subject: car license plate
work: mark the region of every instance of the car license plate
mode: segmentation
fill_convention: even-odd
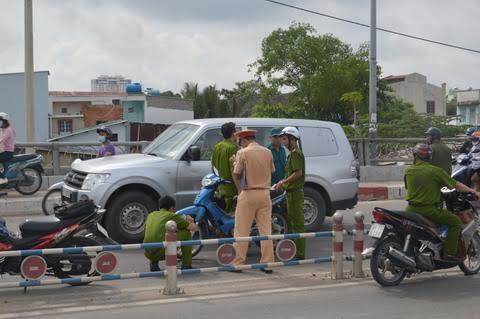
[[[385,225],[379,224],[372,224],[372,225],[369,231],[368,235],[373,238],[377,238],[377,239],[382,237],[385,227]]]
[[[69,190],[65,188],[62,188],[62,196],[68,199],[71,199],[71,195],[73,193]]]

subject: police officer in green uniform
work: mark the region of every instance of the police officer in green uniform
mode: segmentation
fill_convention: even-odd
[[[148,215],[145,227],[144,243],[162,242],[165,240],[166,228],[166,223],[171,220],[176,222],[177,226],[177,240],[181,241],[190,240],[192,239],[191,231],[198,231],[198,227],[194,222],[193,218],[175,214],[175,200],[169,196],[164,196],[159,201],[159,211],[152,212]],[[165,248],[159,248],[157,249],[145,249],[144,254],[150,261],[150,271],[160,271],[158,262],[165,259]],[[192,269],[192,246],[181,246],[182,256],[182,269]]]
[[[212,156],[212,165],[217,171],[220,178],[232,182],[231,184],[223,184],[219,186],[219,192],[226,205],[225,212],[230,214],[234,212],[235,208],[233,203],[233,199],[237,194],[237,189],[233,182],[232,174],[233,168],[233,158],[239,149],[239,146],[234,142],[236,129],[235,127],[235,123],[231,122],[222,125],[221,129],[224,140],[215,145]]]
[[[300,138],[300,134],[297,128],[293,127],[286,127],[282,130],[282,134],[285,136],[284,141],[290,153],[287,160],[286,171],[286,178],[277,183],[275,187],[278,190],[286,190],[287,194],[288,226],[289,233],[305,233],[304,218],[304,212],[303,208],[304,204],[305,165],[305,159],[303,154],[299,147],[298,142]],[[305,259],[306,251],[306,238],[299,238],[294,240],[297,250],[297,259]]]
[[[460,261],[457,257],[458,242],[461,230],[461,221],[458,216],[444,209],[442,203],[443,201],[440,189],[443,187],[454,188],[461,192],[471,192],[476,193],[474,190],[454,180],[442,169],[429,163],[431,159],[432,151],[428,145],[424,144],[418,144],[414,150],[414,165],[409,166],[406,170],[405,175],[405,182],[407,190],[406,200],[408,201],[407,211],[417,213],[438,224],[445,224],[448,228],[448,234],[444,244],[444,258],[447,260]]]
[[[271,142],[267,147],[272,153],[275,169],[275,171],[272,175],[271,185],[275,185],[285,177],[285,168],[287,161],[287,157],[285,148],[282,142],[282,128],[272,128],[270,134]]]
[[[426,136],[426,142],[430,146],[432,150],[432,154],[431,163],[435,166],[442,168],[449,175],[451,175],[452,169],[452,153],[450,148],[441,141],[441,130],[435,127],[431,127],[425,132]]]

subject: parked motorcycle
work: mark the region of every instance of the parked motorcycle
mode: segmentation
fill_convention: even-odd
[[[475,194],[469,193],[461,193],[455,190],[450,190],[446,188],[442,188],[448,210],[458,215],[462,220],[463,226],[458,255],[464,261],[458,262],[443,259],[443,242],[447,234],[442,228],[446,227],[438,225],[416,213],[404,211],[392,211],[376,207],[372,213],[376,223],[372,225],[369,234],[373,239],[378,239],[373,252],[370,265],[373,278],[382,286],[394,286],[399,284],[407,275],[434,270],[450,268],[458,266],[467,275],[477,274],[480,270],[480,215],[472,203],[476,198]]]
[[[65,206],[57,210],[56,215],[31,219],[28,219],[19,226],[20,234],[12,234],[0,236],[0,251],[7,251],[31,249],[58,248],[73,247],[96,246],[102,245],[103,239],[111,242],[106,231],[99,223],[103,217],[105,210],[98,209],[92,202],[80,202],[71,205]],[[98,274],[92,266],[92,260],[96,257],[96,253],[75,254],[44,255],[47,266],[47,275],[63,279],[81,276],[94,276]],[[24,257],[0,257],[0,274],[20,275],[20,267]],[[70,285],[85,285],[89,283],[73,283]],[[2,229],[6,229],[5,221]]]
[[[64,183],[65,182],[60,182],[50,186],[47,192],[44,196],[42,200],[42,210],[45,215],[53,215],[55,212],[57,207],[61,206],[65,204],[63,201],[61,191],[62,193],[62,187]]]
[[[219,185],[223,184],[232,183],[222,179],[214,174],[208,174],[202,180],[202,188],[200,192],[197,196],[192,206],[182,209],[176,214],[192,216],[199,227],[199,231],[194,234],[193,239],[204,239],[224,237],[233,237],[234,223],[234,218],[223,211],[225,205],[216,192]],[[286,197],[285,193],[271,192],[272,202],[272,234],[282,234],[287,233],[286,204]],[[193,256],[197,255],[203,247],[202,245],[192,247],[192,252]],[[258,231],[253,224],[251,234],[253,236],[258,235]]]
[[[16,155],[8,162],[3,165],[0,165],[0,169],[8,180],[7,184],[0,185],[0,189],[11,189],[13,188],[23,195],[31,195],[37,192],[41,188],[42,182],[42,174],[44,171],[42,166],[43,156],[34,154],[27,154],[23,155]]]

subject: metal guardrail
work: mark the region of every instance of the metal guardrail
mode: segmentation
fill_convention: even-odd
[[[218,272],[291,266],[332,262],[332,279],[343,279],[343,261],[353,261],[353,276],[358,277],[363,277],[362,263],[364,258],[361,254],[363,247],[364,226],[363,222],[364,218],[362,213],[358,212],[355,215],[355,229],[349,233],[343,229],[343,214],[337,213],[333,216],[334,224],[331,231],[308,233],[299,233],[278,235],[260,236],[181,241],[176,241],[176,225],[172,220],[167,223],[166,241],[155,243],[78,247],[43,249],[8,251],[0,252],[0,258],[9,257],[37,258],[42,255],[75,254],[90,252],[107,252],[123,250],[166,248],[166,270],[155,272],[148,272],[117,274],[100,274],[93,276],[85,276],[77,278],[53,279],[43,279],[39,277],[34,280],[23,280],[16,282],[10,282],[0,283],[0,288],[27,287],[49,285],[86,283],[98,281],[107,281],[127,279],[155,277],[166,277],[166,286],[164,290],[164,294],[176,294],[181,291],[177,286],[177,275]],[[256,241],[304,238],[312,238],[316,237],[333,237],[332,256],[318,257],[302,260],[290,260],[278,262],[249,264],[250,265],[225,265],[218,267],[183,269],[177,269],[177,248],[184,246],[229,244],[237,242],[252,242]],[[343,255],[343,241],[346,234],[353,234],[354,248],[354,254],[350,256]]]
[[[71,163],[77,158],[86,159],[96,158],[100,146],[98,142],[47,142],[43,143],[16,143],[16,153],[36,152],[44,154],[44,161],[43,165],[45,170],[51,175],[64,175],[70,168]],[[117,154],[128,153],[138,153],[142,152],[144,148],[151,143],[147,141],[142,141],[138,142],[111,142],[116,148]]]
[[[354,154],[361,166],[372,165],[379,165],[389,163],[394,163],[398,162],[409,163],[413,162],[413,154],[412,150],[415,145],[419,143],[425,143],[425,138],[379,138],[375,139],[363,138],[353,138],[349,140]],[[441,140],[452,149],[452,154],[456,154],[461,146],[465,142],[465,138],[445,138]],[[371,144],[374,144],[375,154],[371,154]]]

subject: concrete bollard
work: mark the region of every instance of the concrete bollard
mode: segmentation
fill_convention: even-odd
[[[183,293],[182,289],[177,286],[177,234],[176,236],[177,228],[177,224],[173,221],[168,221],[166,224],[166,234],[165,238],[167,242],[165,252],[166,278],[166,285],[163,290],[163,294],[168,295],[174,295]]]
[[[332,271],[332,279],[343,279],[343,236],[343,215],[338,212],[333,215],[333,222],[334,220],[333,229],[334,234],[333,239],[333,250]]]
[[[363,257],[362,253],[364,248],[364,214],[361,212],[356,212],[354,216],[355,222],[353,233],[353,276],[356,278],[364,278],[363,267]]]

